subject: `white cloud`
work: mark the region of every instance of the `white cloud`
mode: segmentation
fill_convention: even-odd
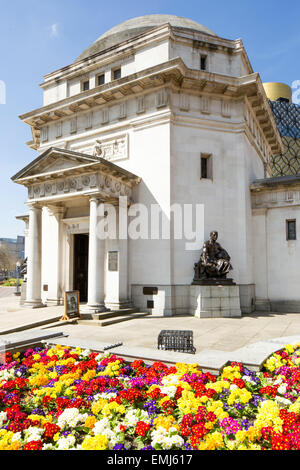
[[[55,23],[51,25],[50,30],[50,36],[53,37],[58,37],[58,23]]]

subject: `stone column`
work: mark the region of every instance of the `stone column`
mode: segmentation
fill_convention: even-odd
[[[128,298],[128,206],[127,197],[119,197],[119,204],[116,208],[116,238],[108,238],[107,243],[107,255],[108,257],[106,269],[106,289],[105,304],[107,308],[114,310],[131,307],[131,302]]]
[[[95,197],[90,197],[90,211],[89,234],[89,244],[88,289],[88,302],[83,311],[86,312],[98,312],[105,311],[104,302],[104,255],[105,245],[104,234],[98,226],[99,219],[98,214],[104,215],[104,206],[103,201]]]
[[[43,306],[41,298],[41,241],[42,207],[36,204],[31,204],[29,207],[29,227],[27,252],[28,256],[27,267],[27,288],[25,306],[35,308]]]

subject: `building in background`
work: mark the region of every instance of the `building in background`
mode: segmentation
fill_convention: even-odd
[[[4,248],[5,249],[18,261],[24,260],[25,246],[25,236],[17,236],[17,238],[0,238],[0,248]]]
[[[10,277],[16,277],[17,273],[16,268],[16,263],[24,261],[25,251],[25,236],[17,236],[16,240],[15,238],[0,238],[0,248],[1,252],[0,259],[0,281],[1,281]]]
[[[270,105],[279,131],[284,145],[284,152],[271,157],[271,167],[273,176],[282,176],[300,174],[300,105],[292,103],[292,91],[290,87],[283,83],[274,83],[265,83],[264,86],[267,96],[270,101]]]

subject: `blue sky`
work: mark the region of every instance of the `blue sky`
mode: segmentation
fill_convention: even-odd
[[[209,2],[205,0],[152,0],[148,4],[135,0],[119,1],[81,0],[0,0],[0,80],[6,83],[6,104],[0,104],[0,156],[1,160],[0,183],[0,237],[13,237],[24,232],[24,223],[15,220],[15,215],[27,213],[24,203],[26,196],[25,189],[11,182],[10,177],[37,156],[36,152],[26,147],[25,142],[31,139],[30,128],[19,120],[19,115],[42,105],[42,94],[39,85],[42,81],[43,75],[73,62],[81,52],[107,30],[127,19],[138,16],[157,13],[172,14],[185,17],[198,21],[220,36],[231,39],[242,38],[254,70],[260,73],[263,81],[281,81],[290,84],[295,80],[300,80],[300,64],[299,60],[300,38],[299,26],[300,4],[294,1],[279,2],[274,0],[216,0]]]

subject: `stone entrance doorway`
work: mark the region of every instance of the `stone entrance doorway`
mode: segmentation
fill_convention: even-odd
[[[74,271],[73,288],[80,291],[80,302],[87,302],[88,284],[88,263],[89,241],[89,234],[74,234]]]

